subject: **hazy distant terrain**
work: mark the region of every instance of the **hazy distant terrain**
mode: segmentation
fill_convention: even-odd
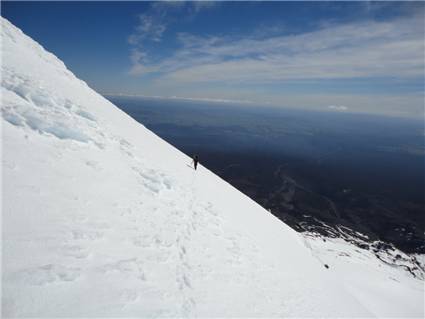
[[[107,97],[138,121],[187,154],[198,153],[203,164],[255,200],[297,230],[312,230],[332,236],[338,236],[338,226],[342,225],[376,239],[392,243],[406,252],[425,252],[423,215],[424,211],[424,128],[422,122],[417,120],[342,113],[285,110],[229,104],[174,100],[120,97]]]

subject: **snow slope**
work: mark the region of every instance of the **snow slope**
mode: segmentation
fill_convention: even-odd
[[[384,251],[378,251],[379,259],[374,251],[359,248],[341,238],[321,238],[305,233],[306,243],[318,260],[325,264],[329,265],[330,269],[334,275],[340,278],[340,282],[370,311],[376,315],[385,318],[393,317],[402,318],[413,317],[424,318],[424,287],[422,267],[413,273],[407,271],[404,267],[414,268],[407,255],[396,249],[391,253]],[[403,257],[394,263],[393,255],[398,255]],[[420,264],[424,264],[423,255],[419,255]]]
[[[247,197],[202,166],[196,171],[189,167],[190,159],[125,114],[74,76],[63,63],[1,17],[2,60],[1,72],[2,146],[2,317],[195,317],[263,317],[282,316],[359,317],[380,315],[381,307],[372,307],[374,295],[359,299],[360,293],[341,283],[341,277],[351,273],[337,274],[324,266],[306,245],[302,237]],[[421,295],[409,292],[415,303]]]

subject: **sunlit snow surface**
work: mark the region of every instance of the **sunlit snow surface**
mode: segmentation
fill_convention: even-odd
[[[423,282],[400,271],[380,272],[378,261],[359,256],[339,262],[331,252],[317,241],[302,237],[247,197],[203,167],[195,171],[190,166],[190,159],[126,115],[75,77],[59,60],[2,18],[2,178],[2,259],[2,317],[202,317],[341,316],[423,316]],[[323,258],[329,258],[330,270],[323,266]],[[343,249],[354,252],[355,247],[346,244]]]

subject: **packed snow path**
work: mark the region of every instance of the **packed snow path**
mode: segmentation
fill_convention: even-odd
[[[202,166],[196,171],[189,167],[190,159],[129,117],[74,76],[59,60],[2,18],[2,122],[3,224],[2,313],[4,317],[209,317],[368,316],[374,315],[344,288],[337,277],[323,267],[305,246],[300,236],[261,207]]]

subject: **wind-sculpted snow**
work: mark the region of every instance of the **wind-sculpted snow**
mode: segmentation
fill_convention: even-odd
[[[189,167],[190,159],[123,113],[77,78],[54,56],[50,54],[7,21],[2,18],[2,124],[3,222],[2,313],[4,317],[237,317],[339,316],[343,317],[380,315],[379,308],[358,301],[358,291],[348,290],[341,283],[341,276],[324,267],[305,245],[299,235],[247,197],[200,165],[196,171]],[[421,295],[410,292],[415,303]],[[402,308],[409,314],[408,301]]]

